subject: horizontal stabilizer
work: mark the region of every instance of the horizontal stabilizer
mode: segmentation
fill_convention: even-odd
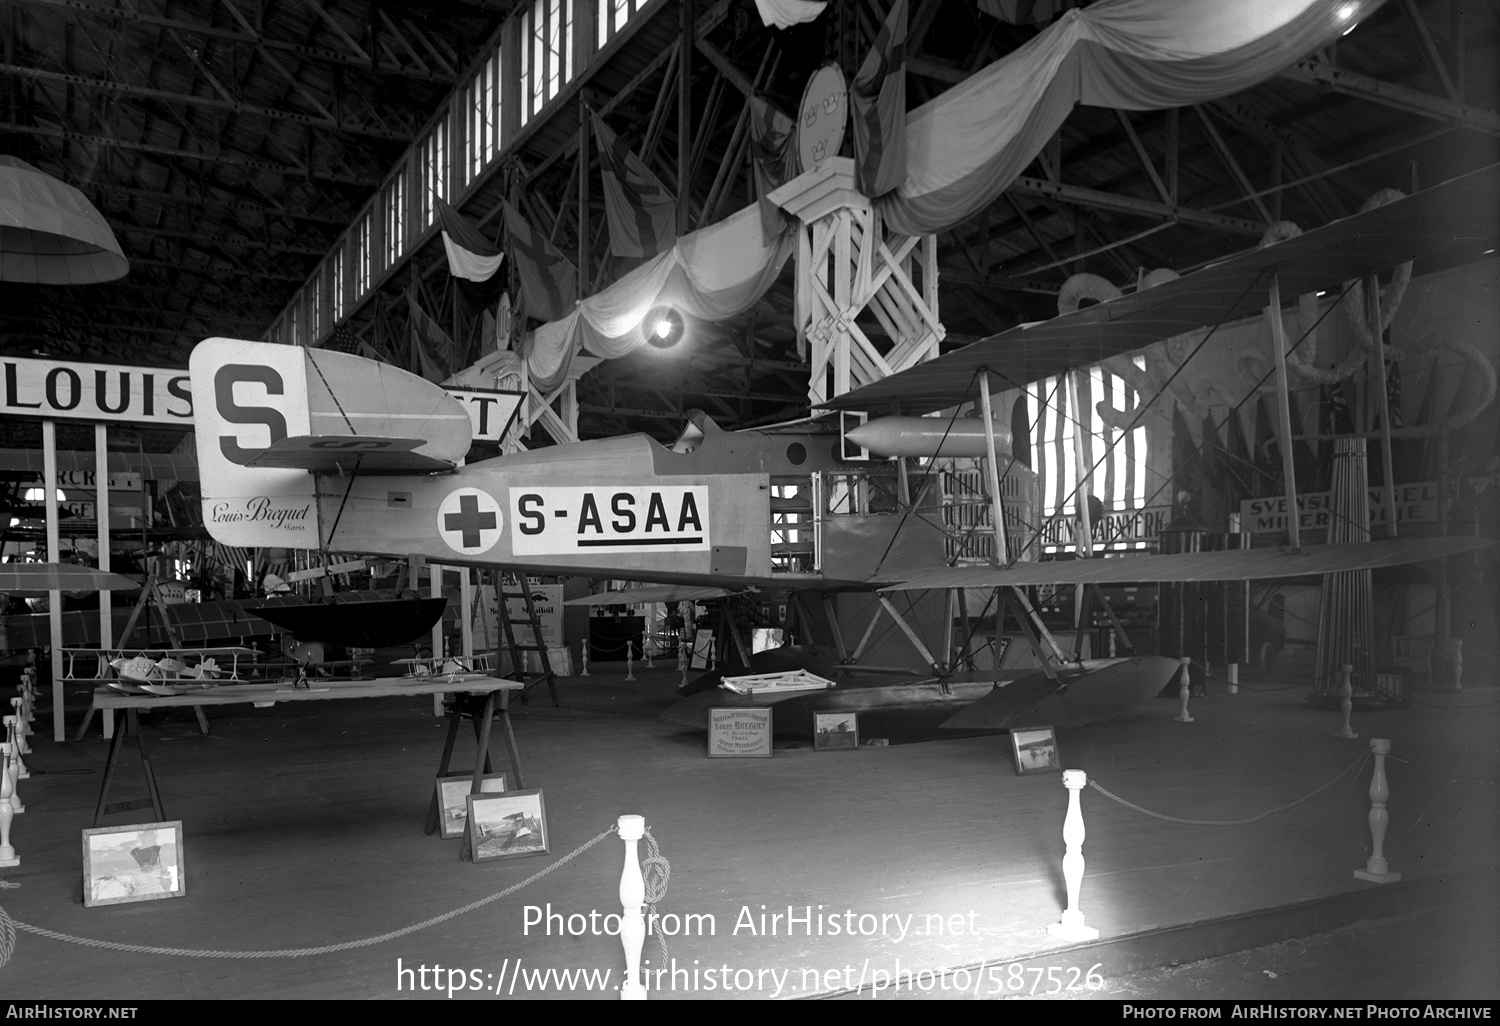
[[[453,470],[456,464],[413,451],[426,443],[424,439],[381,437],[342,434],[293,436],[274,441],[244,463],[247,467],[303,470],[315,473],[341,474],[364,473],[415,473]]]
[[[1488,539],[1460,536],[1432,538],[1406,538],[1387,541],[1312,545],[1295,552],[1284,549],[1258,549],[1023,563],[1004,568],[979,566],[946,568],[909,574],[898,582],[891,578],[876,579],[883,592],[951,588],[986,588],[1016,586],[1247,580],[1315,576],[1396,566],[1470,553],[1493,544]]]

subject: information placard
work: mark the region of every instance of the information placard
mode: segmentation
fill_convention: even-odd
[[[772,710],[768,708],[723,708],[710,710],[710,724],[707,756],[722,758],[763,758],[772,756]]]

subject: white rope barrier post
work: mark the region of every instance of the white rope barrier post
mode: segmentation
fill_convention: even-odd
[[[1183,655],[1180,659],[1181,669],[1181,684],[1179,694],[1181,706],[1180,711],[1174,718],[1177,722],[1188,723],[1194,722],[1194,718],[1188,713],[1188,706],[1190,694],[1190,668],[1191,658]]]
[[[589,665],[589,654],[590,642],[586,638],[581,645],[581,676],[590,676]]]
[[[1464,640],[1460,638],[1453,638],[1448,641],[1443,658],[1443,665],[1447,686],[1454,691],[1461,691],[1461,681],[1463,665],[1462,649]]]
[[[626,654],[627,670],[626,681],[636,681],[633,671],[634,660],[633,655],[634,648],[633,640],[627,640],[626,645]]]
[[[656,646],[656,639],[655,635],[648,631],[644,640],[644,646],[645,666],[647,670],[654,669],[653,652]]]
[[[1065,848],[1063,867],[1066,889],[1067,907],[1062,913],[1060,922],[1047,927],[1049,934],[1069,941],[1078,942],[1098,939],[1099,930],[1085,925],[1083,913],[1078,907],[1078,900],[1085,864],[1081,849],[1086,833],[1080,805],[1080,792],[1087,782],[1085,770],[1064,770],[1063,783],[1068,792],[1069,802],[1063,829]]]
[[[625,845],[625,856],[619,890],[622,908],[620,936],[624,951],[626,967],[621,993],[621,1000],[646,1000],[647,990],[640,979],[641,955],[646,933],[646,926],[643,911],[645,887],[638,856],[638,844],[645,832],[644,818],[639,815],[621,815],[618,820],[618,832]]]
[[[27,721],[24,701],[20,699],[12,699],[12,705],[17,727],[17,732],[22,743],[22,754],[30,754],[30,746],[26,738],[34,732]]]
[[[679,669],[681,676],[681,686],[687,685],[688,656],[689,650],[686,638],[685,630],[679,639],[678,656]]]
[[[1385,757],[1392,747],[1389,739],[1370,739],[1370,748],[1375,760],[1369,793],[1372,805],[1367,817],[1372,837],[1372,852],[1364,870],[1354,870],[1354,876],[1359,879],[1379,883],[1395,882],[1401,880],[1401,873],[1390,871],[1383,850],[1383,843],[1389,823],[1389,814],[1386,804],[1390,793],[1385,770]]]
[[[13,813],[20,814],[26,811],[19,797],[17,783],[19,774],[18,757],[14,752],[14,745],[8,743],[0,743],[0,751],[3,751],[5,758],[4,775],[8,778],[9,790],[8,803]]]
[[[20,865],[20,860],[11,844],[10,831],[14,815],[10,800],[13,790],[10,781],[8,748],[0,765],[0,867],[14,867]]]
[[[4,720],[7,736],[7,741],[11,746],[17,765],[17,779],[30,779],[30,774],[22,757],[23,752],[29,750],[24,743],[24,738],[16,722],[18,718],[14,716],[6,716]]]
[[[1333,736],[1342,739],[1356,739],[1360,736],[1352,730],[1350,720],[1352,709],[1352,664],[1345,663],[1340,666],[1341,685],[1340,690],[1341,698],[1340,707],[1342,715],[1342,724],[1340,728]]]

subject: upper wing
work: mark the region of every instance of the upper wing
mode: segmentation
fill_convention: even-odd
[[[1281,549],[1255,549],[1082,560],[1021,563],[1008,567],[952,567],[903,575],[901,580],[876,578],[882,592],[965,587],[982,588],[1012,586],[1239,580],[1309,576],[1383,568],[1473,552],[1493,544],[1487,539],[1471,537],[1444,537],[1306,546],[1300,553]]]
[[[825,408],[880,411],[899,405],[903,414],[921,414],[951,407],[974,398],[981,369],[995,375],[1001,388],[1017,387],[1203,327],[1259,313],[1267,303],[1272,270],[1279,276],[1282,296],[1292,297],[1338,286],[1343,281],[1382,271],[1405,261],[1419,258],[1474,259],[1495,246],[1500,175],[1493,166],[1372,210],[1352,215],[1288,240],[1242,253],[1176,279],[1028,327],[1016,327],[821,403]]]
[[[731,593],[731,589],[720,587],[696,587],[673,585],[657,585],[602,593],[566,600],[564,606],[589,606],[708,600],[723,597]]]

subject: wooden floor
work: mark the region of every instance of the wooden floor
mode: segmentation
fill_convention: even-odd
[[[27,808],[11,832],[23,865],[0,874],[20,888],[0,891],[0,904],[14,920],[81,937],[160,947],[244,951],[317,947],[386,934],[512,887],[631,813],[644,814],[671,865],[671,886],[660,912],[713,917],[714,936],[673,937],[659,997],[794,996],[841,990],[889,974],[1009,959],[1060,947],[1045,931],[1063,908],[1061,828],[1067,796],[1056,775],[1016,776],[1006,735],[827,753],[781,747],[770,760],[707,760],[703,738],[657,722],[677,676],[658,671],[633,684],[596,666],[594,676],[564,680],[562,710],[533,704],[514,715],[528,786],[544,789],[552,855],[474,865],[458,861],[459,845],[421,832],[444,731],[426,698],[213,710],[213,736],[200,737],[187,711],[164,712],[147,732],[168,816],[185,823],[186,897],[88,910],[81,905],[80,830],[91,823],[106,743],[34,744],[35,775],[20,786]],[[1370,888],[1351,875],[1369,856],[1367,738],[1392,738],[1390,823],[1386,849],[1392,867],[1413,880],[1465,869],[1487,870],[1471,904],[1493,909],[1500,830],[1495,788],[1500,689],[1479,686],[1456,695],[1421,694],[1411,710],[1355,715],[1360,741],[1335,740],[1337,714],[1301,708],[1304,691],[1264,680],[1229,697],[1220,681],[1192,705],[1196,723],[1175,723],[1176,701],[1156,700],[1117,720],[1062,733],[1062,761],[1122,798],[1171,817],[1242,820],[1324,790],[1296,806],[1249,825],[1203,826],[1162,822],[1086,789],[1083,912],[1106,938]],[[584,996],[589,983],[533,975],[573,969],[613,971],[594,996],[614,997],[623,962],[616,937],[525,931],[526,906],[565,914],[615,911],[623,844],[614,836],[517,893],[422,931],[370,947],[310,957],[233,960],[111,952],[21,933],[13,959],[0,972],[0,992],[14,998],[374,998],[447,996],[447,983],[483,984],[491,996]],[[812,912],[815,934],[760,931],[764,913]],[[1088,952],[1061,949],[1047,963],[1087,971]],[[123,787],[139,782],[132,747],[124,760]],[[831,935],[834,919],[871,933]],[[649,938],[645,956],[659,969],[661,954]],[[473,751],[466,730],[458,761]]]

